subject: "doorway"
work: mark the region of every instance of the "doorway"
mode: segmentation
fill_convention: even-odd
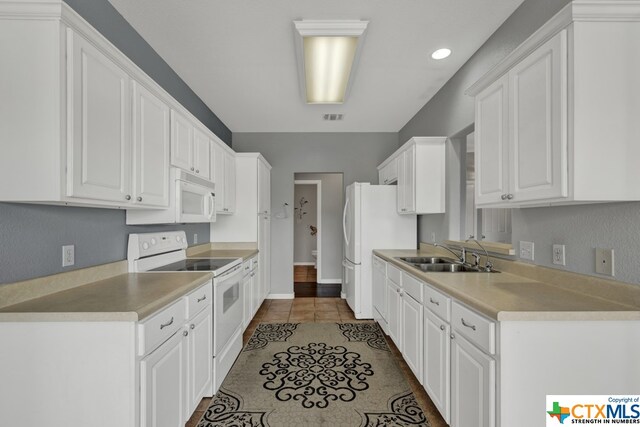
[[[342,173],[295,173],[294,179],[293,221],[294,253],[294,293],[296,297],[340,297],[341,283],[341,272],[342,244],[340,224],[343,190]]]

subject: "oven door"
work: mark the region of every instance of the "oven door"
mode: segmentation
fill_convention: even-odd
[[[216,222],[215,196],[211,189],[197,184],[181,180],[176,180],[176,215],[178,223],[193,223]]]
[[[242,276],[242,264],[240,264],[218,277],[214,278],[214,350],[214,357],[219,354],[226,345],[237,330],[241,327],[243,320]]]

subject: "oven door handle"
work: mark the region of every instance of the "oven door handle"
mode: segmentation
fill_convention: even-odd
[[[226,277],[237,271],[241,269],[242,265],[241,263],[230,270],[215,278],[220,279]]]

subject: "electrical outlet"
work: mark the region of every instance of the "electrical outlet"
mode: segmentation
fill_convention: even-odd
[[[560,265],[566,265],[565,256],[565,245],[555,244],[553,245],[552,260],[553,264]]]
[[[65,267],[74,265],[75,261],[74,250],[74,245],[64,245],[66,246],[62,246],[62,267]]]
[[[608,249],[596,248],[595,253],[595,269],[597,273],[614,277],[615,272],[614,267],[614,249]]]
[[[198,243],[198,235],[194,233],[193,238],[193,243],[196,244]]]
[[[520,257],[521,259],[530,260],[534,261],[534,242],[520,241],[519,244],[520,253]]]

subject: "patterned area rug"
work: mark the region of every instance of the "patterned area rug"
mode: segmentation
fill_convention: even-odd
[[[387,345],[382,332],[375,323],[282,323],[278,324],[260,324],[247,344],[200,422],[198,427],[231,426],[429,426],[426,418]]]

